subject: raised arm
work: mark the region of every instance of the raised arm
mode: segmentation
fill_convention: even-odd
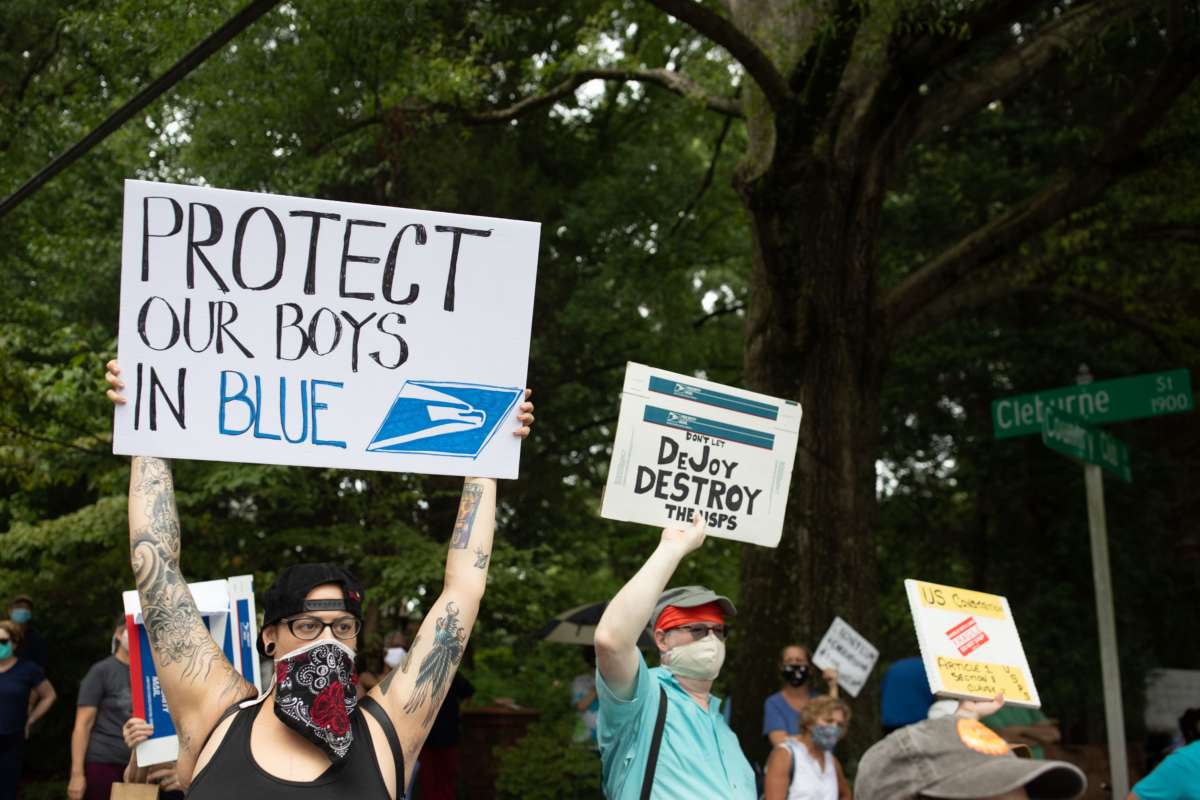
[[[179,744],[178,774],[188,784],[197,754],[222,711],[235,702],[255,694],[255,689],[234,670],[213,640],[200,615],[180,568],[181,537],[170,464],[161,458],[135,456],[132,461],[128,505],[131,561],[146,628],[158,676],[177,732]],[[119,366],[112,360],[107,364],[108,397],[117,405],[125,403]]]
[[[237,673],[212,638],[203,621],[180,569],[180,531],[169,463],[156,457],[133,457],[129,497],[130,553],[144,620],[158,676],[178,735],[180,773],[188,776],[200,749],[222,711],[238,700],[254,695],[256,690]]]
[[[596,629],[594,638],[599,672],[611,691],[618,697],[625,699],[632,697],[639,664],[636,644],[669,580],[683,558],[702,544],[705,536],[703,515],[693,512],[693,522],[688,529],[664,529],[658,547],[631,580],[627,582],[607,606]]]
[[[395,726],[403,748],[407,773],[403,785],[407,784],[418,754],[445,698],[464,653],[468,638],[476,620],[486,586],[493,545],[497,488],[495,479],[467,477],[464,481],[463,491],[447,554],[443,590],[431,607],[409,648],[407,659],[401,666],[389,672],[368,694],[382,704]],[[523,438],[528,435],[533,419],[533,405],[528,402],[529,389],[516,417],[522,425],[513,434]]]

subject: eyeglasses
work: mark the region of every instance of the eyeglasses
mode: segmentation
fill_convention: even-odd
[[[352,616],[345,616],[337,618],[331,622],[326,622],[310,615],[284,620],[291,634],[300,640],[313,640],[318,638],[327,626],[337,639],[346,640],[354,638],[360,631],[362,624],[360,620]]]
[[[697,623],[678,626],[669,630],[668,632],[687,632],[691,637],[692,641],[698,641],[706,637],[711,632],[719,641],[724,641],[729,630],[726,625]]]

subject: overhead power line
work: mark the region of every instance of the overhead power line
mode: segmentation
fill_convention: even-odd
[[[254,0],[177,62],[167,71],[111,115],[82,139],[55,159],[0,203],[0,218],[5,215],[72,163],[84,155],[166,91],[171,88],[243,30],[278,4],[279,0]]]

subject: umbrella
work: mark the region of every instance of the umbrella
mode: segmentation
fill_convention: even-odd
[[[558,614],[543,626],[535,635],[544,641],[582,646],[593,646],[595,629],[607,605],[607,601],[598,601],[584,604]],[[655,647],[652,639],[644,629],[637,642],[639,647],[650,648]]]

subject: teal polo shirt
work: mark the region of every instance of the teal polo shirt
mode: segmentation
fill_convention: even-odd
[[[754,772],[739,746],[739,741],[720,713],[720,699],[710,695],[709,709],[702,709],[679,684],[673,675],[661,667],[650,670],[639,652],[638,672],[632,698],[627,701],[616,698],[597,670],[596,682],[599,705],[597,735],[601,756],[605,795],[610,800],[639,800],[660,700],[660,687],[665,689],[668,706],[651,797],[658,800],[675,800],[679,798],[721,798],[731,800],[757,800]]]

